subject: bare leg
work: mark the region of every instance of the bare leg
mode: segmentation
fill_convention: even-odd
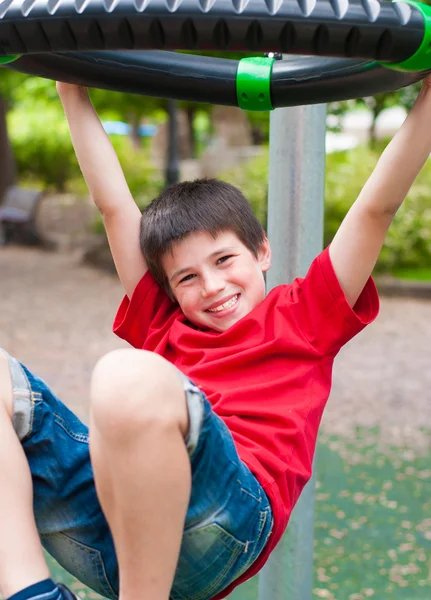
[[[174,367],[161,357],[144,351],[128,349],[113,352],[101,359],[93,373],[90,437],[90,448],[98,495],[113,535],[118,559],[120,582],[120,600],[143,598],[154,600],[168,600],[177,563],[191,487],[190,463],[184,440],[188,427],[188,414],[184,389]]]
[[[28,586],[50,577],[43,553],[33,514],[32,487],[31,475],[25,455],[12,425],[12,386],[8,362],[4,354],[0,350],[0,481],[7,483],[2,486],[0,497],[0,594],[6,598]]]

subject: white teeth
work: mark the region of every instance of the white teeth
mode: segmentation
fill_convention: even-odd
[[[210,312],[217,312],[228,309],[235,305],[238,299],[238,295],[236,295],[229,300],[223,304],[213,309],[206,309]]]

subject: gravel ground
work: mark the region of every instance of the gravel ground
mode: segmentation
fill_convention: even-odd
[[[0,250],[0,344],[48,381],[60,397],[85,420],[87,416],[89,379],[92,368],[99,357],[110,350],[125,345],[111,333],[112,318],[122,296],[122,289],[117,279],[100,271],[80,264],[81,252],[69,247],[67,251],[49,252],[10,246]],[[431,302],[425,300],[382,298],[379,319],[344,348],[337,359],[334,374],[333,391],[324,418],[323,426],[326,432],[350,436],[357,426],[380,427],[382,444],[404,444],[416,451],[427,451],[431,443],[425,429],[431,430],[431,371],[429,364],[431,337]]]

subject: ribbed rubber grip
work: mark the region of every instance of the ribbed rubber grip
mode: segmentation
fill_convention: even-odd
[[[8,54],[127,49],[161,49],[273,51],[295,54],[358,58],[398,62],[405,60],[415,53],[422,41],[424,30],[423,18],[417,9],[405,3],[378,2],[378,0],[72,0],[3,0],[0,4],[0,54]]]

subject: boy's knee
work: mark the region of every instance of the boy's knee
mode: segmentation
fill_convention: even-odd
[[[157,354],[141,350],[121,349],[109,353],[100,359],[93,372],[91,387],[91,411],[93,423],[108,434],[120,435],[131,431],[135,428],[142,430],[142,426],[164,426],[179,425],[181,430],[186,431],[188,418],[184,388],[175,368],[167,361]]]

